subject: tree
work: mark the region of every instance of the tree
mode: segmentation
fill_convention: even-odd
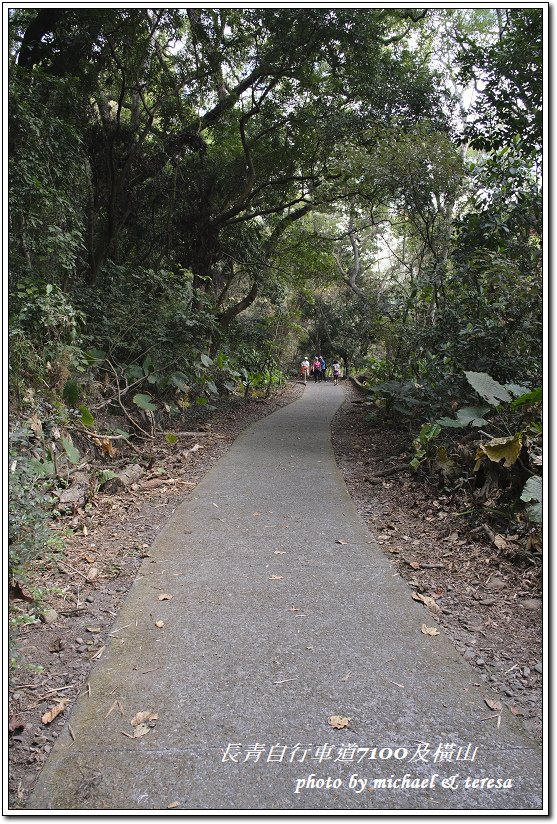
[[[529,157],[539,155],[541,149],[543,121],[542,112],[543,54],[543,10],[534,8],[522,9],[505,9],[498,40],[488,48],[482,48],[468,38],[463,38],[462,49],[459,57],[461,65],[461,77],[465,79],[476,77],[479,91],[473,114],[475,119],[466,127],[465,134],[475,148],[493,151],[511,143],[515,137],[519,137],[522,151]]]

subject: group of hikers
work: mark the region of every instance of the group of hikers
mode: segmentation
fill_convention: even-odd
[[[315,382],[327,381],[327,365],[325,359],[322,355],[316,355],[310,360],[306,355],[300,364],[300,371],[305,385],[310,375],[313,375]],[[334,385],[337,385],[341,372],[340,363],[336,357],[331,364],[331,374]]]

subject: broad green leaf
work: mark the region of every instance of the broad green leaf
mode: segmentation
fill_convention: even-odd
[[[195,400],[196,404],[204,406],[208,404],[208,399],[202,396],[198,396]]]
[[[224,383],[224,387],[228,392],[233,393],[234,393],[236,389],[236,385],[234,383],[230,382],[226,382]]]
[[[170,383],[181,391],[185,391],[189,388],[186,375],[180,372],[174,372],[170,377]]]
[[[463,407],[457,411],[456,416],[458,420],[462,421],[464,425],[470,424],[476,427],[482,426],[487,424],[487,421],[482,416],[489,411],[489,407]]]
[[[147,380],[149,384],[154,384],[161,380],[161,375],[155,372],[153,372],[148,375]]]
[[[209,392],[213,395],[217,395],[219,394],[218,389],[214,382],[208,380],[207,384],[207,388]]]
[[[522,432],[518,432],[513,436],[492,439],[489,443],[480,444],[476,458],[481,455],[481,453],[485,454],[493,462],[498,463],[503,459],[503,466],[508,468],[514,464],[520,453],[522,446]]]
[[[128,378],[132,380],[138,380],[144,376],[144,372],[141,366],[135,364],[127,367],[125,371]]]
[[[497,406],[502,402],[509,403],[512,399],[506,388],[492,378],[487,373],[473,372],[465,372],[465,376],[470,384],[478,394],[486,400],[491,406]]]
[[[521,495],[521,500],[528,502],[533,500],[535,501],[542,502],[543,488],[542,476],[536,475],[528,478]]]
[[[94,424],[94,418],[91,412],[86,405],[79,405],[79,411],[81,415],[81,421],[85,427],[92,427]]]
[[[452,418],[446,417],[441,418],[437,419],[436,423],[443,427],[456,428],[462,428],[466,425],[463,421]]]
[[[143,410],[153,412],[157,410],[158,406],[152,402],[152,396],[145,394],[136,394],[132,399],[134,404]]]
[[[414,470],[417,470],[422,462],[416,457],[409,463],[409,467]]]
[[[526,508],[527,513],[530,521],[534,523],[542,523],[543,519],[543,512],[542,503],[536,503]]]
[[[456,412],[456,419],[444,418],[440,419],[436,422],[444,426],[456,428],[461,428],[471,424],[476,427],[482,426],[489,423],[481,416],[489,411],[489,407],[463,407]]]
[[[213,360],[207,355],[203,353],[200,356],[201,362],[202,362],[204,366],[209,367],[213,365]]]
[[[80,459],[80,454],[73,444],[71,438],[68,436],[62,436],[61,441],[65,452],[69,460],[72,464],[76,464]]]
[[[176,444],[178,441],[178,437],[174,434],[170,433],[166,433],[165,436],[165,441],[169,444]]]
[[[514,383],[508,383],[510,384],[505,384],[505,388],[516,398],[517,398],[525,394],[530,392],[530,388],[518,385]]]
[[[527,513],[530,521],[534,523],[542,523],[543,515],[542,507],[543,493],[543,482],[541,476],[535,475],[528,479],[521,495],[521,500],[527,502],[534,501],[537,502],[526,508]]]

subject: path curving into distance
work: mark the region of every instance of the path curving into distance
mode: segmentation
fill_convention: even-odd
[[[541,810],[542,758],[540,749],[506,710],[499,725],[483,699],[496,699],[443,634],[431,638],[420,631],[423,623],[435,628],[435,621],[393,569],[355,509],[333,458],[329,423],[344,398],[342,386],[311,383],[301,398],[246,429],[175,513],[157,537],[116,620],[107,649],[91,670],[90,694],[81,694],[69,718],[75,742],[66,725],[41,773],[26,810],[453,810]],[[159,715],[146,735],[133,739],[132,716],[147,709]],[[350,718],[349,728],[333,729],[329,718]]]

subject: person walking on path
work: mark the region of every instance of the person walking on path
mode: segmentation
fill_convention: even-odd
[[[312,368],[315,382],[321,381],[321,363],[320,358],[316,355],[313,360],[312,364]]]
[[[332,368],[334,385],[337,386],[340,375],[340,370],[341,368],[337,358],[333,359]]]
[[[300,369],[303,379],[304,385],[307,383],[307,379],[309,375],[310,369],[310,365],[308,357],[306,355],[301,363]]]
[[[318,357],[320,358],[321,366],[321,372],[322,380],[326,382],[326,362],[323,356],[321,355]]]

